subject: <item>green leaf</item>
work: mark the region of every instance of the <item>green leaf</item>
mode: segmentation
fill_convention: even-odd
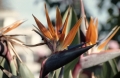
[[[69,78],[73,78],[72,75],[72,71],[70,69],[69,74]]]
[[[34,78],[34,75],[32,73],[24,63],[20,62],[18,62],[19,66],[19,74],[21,78]]]
[[[17,70],[15,65],[14,60],[11,60],[10,63],[10,67],[13,75],[17,75]]]
[[[117,74],[118,70],[117,69],[117,65],[115,63],[115,59],[110,60],[108,61],[110,65],[114,75]]]
[[[109,63],[110,62],[107,62],[103,63],[103,68],[101,72],[101,77],[99,78],[113,78],[114,74]]]
[[[61,69],[60,67],[59,69],[55,70],[55,78],[59,78],[59,74]]]
[[[53,71],[49,73],[49,78],[55,78],[55,71]]]
[[[74,25],[77,21],[78,20],[76,14],[72,8],[70,11],[70,16],[69,17],[67,29],[66,33],[67,35],[70,30]],[[75,65],[78,61],[78,58],[74,60],[73,61],[66,65],[65,64],[64,73],[64,78],[69,78],[69,73],[71,69],[72,71]],[[74,45],[79,44],[79,39],[80,39],[78,35],[78,32],[74,39],[71,45]],[[63,21],[64,21],[67,15],[68,9],[65,13],[65,15],[63,17]]]
[[[59,76],[58,78],[63,78],[64,74],[64,67],[65,66],[61,67],[60,71]]]
[[[10,70],[9,66],[5,58],[1,57],[0,58],[0,65],[6,69],[6,70]],[[0,78],[8,78],[4,73],[0,70]]]

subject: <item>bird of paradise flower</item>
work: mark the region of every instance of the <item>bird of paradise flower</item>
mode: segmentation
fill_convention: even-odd
[[[48,12],[46,8],[46,3],[45,6],[45,12],[48,25],[48,30],[33,14],[33,16],[38,27],[38,29],[35,25],[35,28],[37,28],[32,30],[34,31],[41,36],[44,41],[44,43],[40,43],[33,45],[26,45],[29,46],[36,46],[40,45],[47,44],[50,49],[51,49],[52,53],[50,56],[51,57],[46,58],[42,63],[41,71],[40,74],[40,78],[44,78],[48,73],[54,70],[63,66],[76,58],[80,55],[85,52],[89,49],[95,45],[92,45],[86,47],[82,48],[80,47],[86,43],[82,44],[80,44],[75,47],[73,47],[69,49],[67,48],[72,42],[79,28],[82,21],[81,17],[66,36],[66,29],[68,25],[67,26],[68,22],[68,20],[70,13],[70,9],[71,9],[69,6],[67,16],[64,23],[62,23],[62,18],[59,10],[57,6],[56,13],[56,23],[55,28],[52,24],[49,17]],[[59,63],[55,63],[57,62],[59,61]]]
[[[19,56],[16,51],[14,47],[16,46],[14,45],[24,46],[22,41],[16,38],[16,36],[24,36],[26,35],[19,34],[15,34],[11,35],[10,33],[10,35],[7,33],[21,25],[24,21],[25,23],[25,20],[19,20],[10,25],[2,28],[0,28],[0,56],[1,56],[6,59],[7,62],[11,69],[12,73],[11,73],[4,69],[3,68],[1,65],[0,68],[8,77],[14,76],[13,75],[17,75],[17,71],[18,69],[15,57],[17,57],[20,62],[22,62],[21,58]],[[12,55],[11,54],[11,53],[15,55],[14,56]],[[0,62],[1,64],[2,62],[3,61]],[[9,75],[10,73],[11,75]]]
[[[119,26],[115,26],[109,34],[104,38],[100,40],[98,40],[98,19],[96,18],[92,18],[91,16],[89,24],[86,18],[86,16],[84,10],[83,2],[84,1],[80,0],[81,8],[81,17],[83,17],[82,20],[83,18],[80,29],[82,32],[84,38],[87,43],[88,41],[87,45],[90,45],[95,43],[97,42],[99,43],[92,48],[90,49],[89,50],[87,54],[86,52],[87,56],[82,56],[84,55],[80,56],[80,57],[79,61],[76,65],[72,73],[73,78],[76,78],[78,75],[81,69],[87,68],[91,66],[94,66],[101,63],[102,62],[108,61],[110,58],[108,60],[108,58],[103,60],[101,59],[102,61],[99,60],[98,61],[99,58],[99,53],[101,53],[101,51],[103,56],[106,55],[106,52],[110,52],[114,50],[105,50],[105,48],[107,44],[111,39],[117,32],[120,28]],[[95,58],[93,59],[96,59],[96,61],[92,62],[94,61],[90,61],[93,60],[88,58],[90,58],[90,55],[92,59],[92,53],[94,57],[95,54],[93,53],[98,53],[96,56],[97,56],[98,56],[98,58],[97,60],[97,57]],[[117,51],[119,50],[115,50],[113,51]],[[113,58],[112,56],[111,60]],[[99,62],[96,62],[97,61]]]

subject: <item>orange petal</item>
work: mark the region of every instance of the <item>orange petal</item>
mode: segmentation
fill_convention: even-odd
[[[86,42],[92,42],[90,43],[95,44],[97,41],[98,34],[97,33],[97,27],[95,27],[93,19],[91,17],[90,22],[89,27],[88,27],[86,35]]]
[[[100,45],[98,45],[98,50],[99,50],[103,49],[106,45],[117,32],[120,28],[120,27],[117,26],[113,28],[113,29],[103,41],[102,41]]]
[[[45,9],[46,17],[48,25],[49,30],[51,34],[53,37],[54,38],[56,39],[55,31],[51,21],[50,20],[46,6],[46,3],[45,5]]]
[[[92,34],[91,39],[92,44],[95,44],[97,41],[98,37],[98,33],[97,26],[96,27],[92,18],[91,19],[92,30]]]
[[[56,27],[57,31],[56,29],[57,35],[59,35],[59,31],[62,26],[62,19],[59,8],[57,6],[56,13]]]
[[[41,31],[44,36],[52,40],[53,40],[53,38],[50,32],[49,33],[49,29],[48,31],[41,22],[33,15],[33,16],[38,27]]]
[[[66,30],[68,24],[68,20],[70,13],[70,7],[69,7],[67,16],[63,25],[60,30],[62,33],[60,37],[60,41],[61,43],[64,39]]]
[[[96,17],[95,22],[96,33],[96,42],[98,39],[98,19]]]
[[[94,24],[97,29],[98,27],[98,19],[96,17],[94,20]]]
[[[90,42],[90,39],[92,31],[91,25],[89,25],[87,30],[86,33],[86,42]]]
[[[70,31],[66,37],[63,43],[62,47],[63,49],[70,45],[74,38],[78,30],[82,20],[82,19],[83,18],[79,19],[72,29]]]
[[[22,23],[26,21],[22,20],[18,20],[20,21],[17,21],[12,24],[11,25],[4,28],[3,29],[3,34],[4,34],[16,28],[22,24]]]

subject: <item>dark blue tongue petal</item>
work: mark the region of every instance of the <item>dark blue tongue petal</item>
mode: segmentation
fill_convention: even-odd
[[[68,46],[68,50],[76,49],[77,48],[81,47],[85,44],[87,43],[85,42],[82,43],[77,45],[74,45]]]
[[[84,53],[88,50],[94,46],[95,45],[90,45],[92,46],[83,47],[85,48],[80,48],[73,50],[65,50],[51,55],[46,61],[44,65],[42,70],[42,74],[41,78],[44,78],[48,73],[61,67],[65,65],[73,60],[79,56]]]

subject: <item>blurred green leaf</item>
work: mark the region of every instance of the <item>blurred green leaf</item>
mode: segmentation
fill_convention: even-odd
[[[10,63],[10,67],[13,75],[17,75],[17,70],[15,65],[14,60],[11,60]]]
[[[59,69],[55,70],[55,78],[59,78],[59,74],[61,69],[60,67]]]
[[[110,65],[114,75],[117,74],[118,70],[117,71],[117,66],[115,62],[115,59],[110,60],[108,61]]]
[[[61,67],[60,71],[59,76],[58,78],[63,78],[64,74],[64,67]]]
[[[5,58],[1,57],[0,58],[0,62],[1,64],[0,65],[7,70],[10,71],[9,65],[8,64]],[[1,69],[0,72],[0,78],[8,78],[7,75],[5,75],[2,71]]]
[[[69,78],[73,78],[72,75],[72,71],[70,69],[69,74]]]
[[[103,63],[103,68],[101,72],[101,77],[99,78],[113,78],[114,74],[109,63],[110,62],[107,62]]]
[[[34,78],[34,75],[32,73],[24,63],[18,62],[19,66],[19,74],[21,78]]]

